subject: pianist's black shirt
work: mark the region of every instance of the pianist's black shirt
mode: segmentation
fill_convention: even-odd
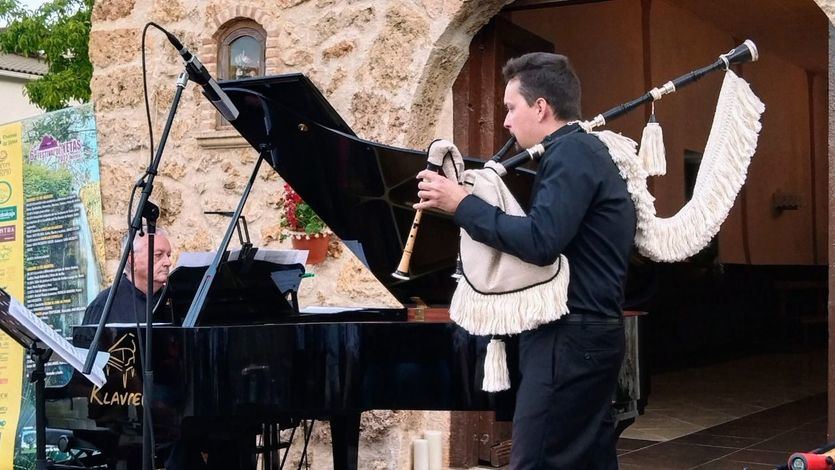
[[[561,252],[569,260],[570,278],[567,304],[571,313],[588,313],[618,318],[623,302],[623,287],[636,228],[636,213],[625,183],[605,146],[597,138],[582,131],[568,134],[576,129],[577,124],[563,126],[545,140],[560,139],[549,147],[541,160],[534,183],[530,210],[527,217],[510,216],[472,195],[465,197],[454,214],[454,220],[475,240],[534,264],[542,266],[554,263]]]
[[[135,323],[138,315],[140,323],[145,323],[146,295],[136,287],[123,273],[119,282],[119,286],[113,301],[107,323]],[[83,324],[97,324],[101,317],[110,289],[108,288],[98,294],[96,298],[88,306],[83,317]],[[155,306],[163,292],[161,288],[154,296],[153,301]],[[134,313],[134,302],[136,306],[136,317]]]

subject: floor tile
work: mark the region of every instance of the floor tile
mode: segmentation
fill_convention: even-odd
[[[718,459],[735,451],[734,449],[669,442],[662,445],[652,446],[620,456],[619,461],[623,469],[627,465],[637,465],[647,469],[684,470]]]
[[[761,439],[749,437],[744,437],[720,435],[711,434],[708,429],[676,439],[677,442],[692,444],[740,449],[752,446],[762,441]]]
[[[705,432],[712,435],[748,438],[763,440],[771,438],[786,430],[772,427],[752,424],[740,423],[736,420],[709,428]]]
[[[652,445],[658,444],[657,441],[634,439],[630,439],[622,438],[618,440],[616,448],[619,450],[632,451],[647,447],[647,446]]]
[[[782,452],[754,449],[742,449],[724,457],[725,460],[741,462],[742,463],[753,463],[775,467],[786,463],[791,452]]]
[[[741,462],[725,459],[727,458],[721,458],[693,468],[695,469],[702,470],[774,470],[775,466],[773,465],[768,465],[746,462]]]
[[[826,442],[826,433],[818,433],[799,431],[788,431],[771,438],[750,447],[756,449],[786,452],[790,453],[795,452],[807,452],[824,445]]]

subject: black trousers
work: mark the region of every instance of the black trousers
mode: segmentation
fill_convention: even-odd
[[[582,470],[606,470],[618,468],[615,446],[615,428],[611,402],[625,350],[625,338],[622,324],[587,323],[569,323],[558,321],[521,334],[519,344],[521,381],[517,396],[513,425],[513,439],[510,470],[559,469]]]

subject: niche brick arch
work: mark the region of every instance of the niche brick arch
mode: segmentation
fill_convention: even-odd
[[[207,17],[204,32],[199,50],[199,54],[206,68],[213,76],[217,76],[218,47],[219,35],[233,22],[246,20],[253,21],[266,32],[265,51],[265,73],[268,75],[277,73],[278,61],[278,39],[279,29],[277,19],[270,13],[257,7],[246,5],[236,5],[222,10],[211,16]],[[200,143],[203,147],[225,148],[245,147],[249,145],[234,130],[216,131],[216,117],[214,108],[203,100],[200,104],[200,127],[201,135],[197,136]]]

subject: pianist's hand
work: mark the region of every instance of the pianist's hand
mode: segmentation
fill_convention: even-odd
[[[418,197],[422,200],[413,206],[416,209],[434,208],[451,214],[454,213],[462,199],[469,194],[463,188],[453,181],[439,174],[429,170],[423,170],[416,177],[422,181],[418,183]]]

